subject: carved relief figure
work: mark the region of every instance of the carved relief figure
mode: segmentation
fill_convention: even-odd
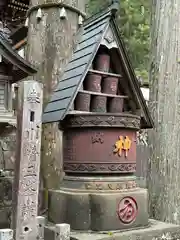
[[[36,91],[36,87],[33,86],[33,88],[30,88],[27,99],[28,102],[35,103],[40,103],[40,94]]]
[[[119,153],[118,154],[121,158],[122,154],[122,150],[126,151],[125,152],[125,157],[129,156],[128,155],[128,151],[130,150],[132,142],[129,138],[130,137],[126,136],[125,137],[124,139],[123,136],[119,136],[119,140],[115,143],[115,148],[113,152],[115,153]]]
[[[122,156],[122,152],[124,144],[123,136],[119,136],[119,140],[115,143],[115,146],[114,153],[119,153],[117,154],[121,157]]]
[[[102,144],[104,142],[103,137],[103,133],[97,133],[93,136],[92,137],[92,143],[101,143]]]

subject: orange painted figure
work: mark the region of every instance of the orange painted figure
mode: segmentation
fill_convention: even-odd
[[[122,155],[122,151],[124,146],[124,140],[122,136],[119,136],[119,140],[115,143],[115,146],[114,153],[118,153],[119,157],[120,156]]]
[[[124,140],[123,136],[119,136],[119,140],[115,143],[115,148],[113,152],[115,153],[119,153],[118,154],[121,158],[122,154],[122,150],[126,151],[125,152],[125,157],[129,156],[128,155],[128,151],[130,150],[132,141],[131,141],[127,135]]]
[[[123,148],[125,152],[125,156],[126,158],[128,154],[128,150],[129,151],[131,147],[131,143],[132,143],[128,136],[126,136],[124,142],[124,147]]]

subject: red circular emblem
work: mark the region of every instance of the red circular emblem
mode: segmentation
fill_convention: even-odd
[[[128,224],[135,220],[135,217],[136,219],[138,209],[136,201],[131,197],[126,197],[124,198],[123,198],[120,202],[118,206],[118,214],[120,221],[121,221],[125,224]]]

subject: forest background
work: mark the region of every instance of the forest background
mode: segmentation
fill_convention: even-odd
[[[122,36],[129,54],[132,64],[135,69],[136,75],[141,84],[148,84],[149,57],[150,47],[150,14],[151,10],[150,6],[151,6],[150,0],[145,0],[147,1],[142,0],[136,1],[138,0],[120,0],[120,7],[117,19],[118,21],[119,29],[121,30]],[[110,4],[110,0],[89,0],[87,7],[87,11],[89,15],[91,15],[105,8]]]

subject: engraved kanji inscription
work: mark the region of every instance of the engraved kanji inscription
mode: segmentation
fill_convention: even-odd
[[[30,87],[28,94],[27,99],[28,102],[33,103],[40,103],[40,97],[41,93],[38,92],[36,88],[36,86],[34,83],[31,89]]]
[[[16,229],[16,234],[15,239],[36,239],[37,225],[36,221],[38,209],[39,176],[40,168],[40,158],[41,136],[41,121],[42,109],[43,95],[42,97],[43,89],[43,85],[35,81],[27,81],[23,83],[23,88],[20,95],[21,101],[20,100],[21,105],[18,106],[17,117],[18,118],[17,125],[17,130],[18,135],[17,142],[17,152],[15,176],[13,195],[14,206],[13,217],[12,221],[13,229]]]
[[[21,218],[25,221],[27,222],[28,221],[33,217],[36,217],[36,200],[35,202],[32,198],[28,197],[27,197],[21,206]]]
[[[37,177],[33,176],[26,176],[28,177],[24,177],[24,179],[20,182],[19,193],[20,195],[24,195],[25,196],[29,195],[29,196],[34,194],[36,192],[36,188],[37,182],[36,184],[37,180]]]
[[[125,224],[129,224],[133,222],[136,218],[138,210],[138,208],[137,203],[135,199],[131,197],[126,197],[124,198],[120,201],[120,202],[118,206],[118,211],[117,211],[120,221],[124,223]]]

